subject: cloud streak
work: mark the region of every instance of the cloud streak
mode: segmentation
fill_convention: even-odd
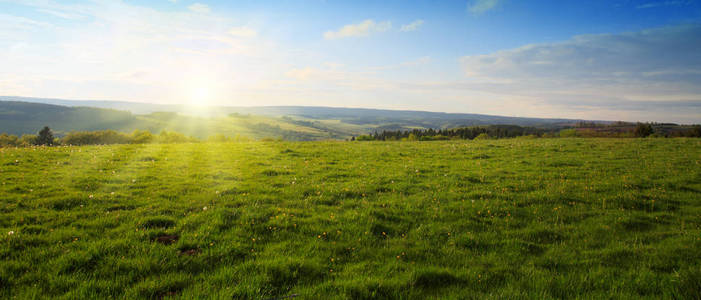
[[[501,0],[473,0],[468,2],[468,11],[475,15],[478,15],[483,14],[498,7],[501,2]]]
[[[323,34],[325,39],[330,40],[352,37],[365,37],[370,35],[374,33],[384,32],[392,28],[391,21],[384,21],[378,23],[371,19],[367,19],[359,23],[346,25],[339,29],[335,31],[328,31]]]
[[[247,38],[245,37],[254,37],[258,35],[257,31],[251,28],[247,27],[243,26],[245,27],[234,27],[229,30],[229,33],[234,36]]]
[[[637,9],[645,9],[661,7],[672,6],[683,6],[691,4],[691,1],[662,1],[658,2],[652,2],[636,6]]]
[[[403,25],[401,26],[400,31],[405,32],[415,31],[416,30],[424,24],[424,21],[420,19],[418,20],[416,20],[409,24]]]
[[[211,12],[211,10],[209,6],[204,4],[199,3],[195,3],[187,7],[189,10],[194,12],[197,13],[206,14]]]

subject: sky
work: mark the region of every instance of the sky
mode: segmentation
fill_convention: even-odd
[[[0,0],[0,95],[91,100],[112,100],[172,104],[244,106],[273,105],[293,105],[378,108],[490,114],[509,116],[690,123],[701,123],[701,1],[684,0],[600,1],[481,0],[383,1],[282,0],[278,1],[153,0],[149,1]]]

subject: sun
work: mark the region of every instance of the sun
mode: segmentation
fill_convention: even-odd
[[[192,88],[191,87],[189,98],[189,105],[197,107],[205,107],[210,105],[213,96],[210,88],[206,86],[197,86]]]

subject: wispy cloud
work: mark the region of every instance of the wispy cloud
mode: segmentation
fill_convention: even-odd
[[[498,6],[501,2],[501,0],[472,0],[468,2],[468,11],[476,15],[482,14],[486,12],[494,9],[498,7]]]
[[[691,1],[660,1],[656,2],[651,2],[636,6],[637,9],[644,9],[661,7],[674,6],[682,6],[691,4]]]
[[[418,20],[416,20],[409,24],[403,25],[402,24],[400,31],[407,32],[414,31],[416,30],[424,24],[424,21],[420,19]]]
[[[693,110],[680,111],[691,119],[696,118],[701,121],[701,111],[696,110],[701,103],[701,51],[701,25],[688,25],[686,26],[666,27],[630,33],[577,36],[565,42],[545,44],[534,44],[484,55],[462,57],[460,61],[466,74],[475,87],[492,92],[534,97],[551,105],[571,106],[576,101],[580,107],[588,107],[592,109],[635,108],[642,111],[663,113],[679,109],[680,105]],[[668,100],[669,106],[658,105]]]
[[[210,7],[208,5],[200,3],[195,3],[187,7],[189,10],[197,13],[201,13],[203,14],[210,13],[211,11]]]
[[[251,28],[244,26],[242,27],[234,27],[229,30],[229,33],[234,36],[241,37],[253,37],[257,36],[257,31]]]
[[[328,31],[323,34],[324,38],[328,40],[344,38],[349,37],[362,37],[367,36],[374,33],[380,32],[384,32],[390,29],[392,25],[390,21],[385,21],[377,23],[373,20],[369,19],[356,24],[352,24],[346,25],[336,31]]]

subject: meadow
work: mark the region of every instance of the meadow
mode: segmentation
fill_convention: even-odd
[[[416,142],[261,142],[0,148],[0,298],[53,298],[76,299],[117,298],[183,298],[297,299],[564,298],[658,298],[701,299],[701,139],[517,139]]]

